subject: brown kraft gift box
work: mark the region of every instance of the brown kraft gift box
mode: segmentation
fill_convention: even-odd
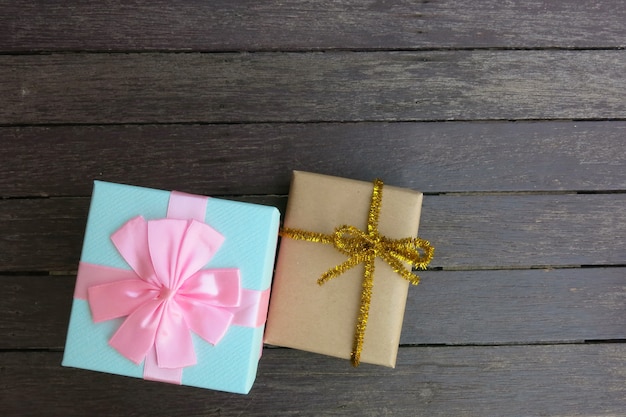
[[[265,343],[349,359],[351,354],[361,298],[364,264],[359,264],[320,286],[317,282],[318,278],[329,269],[346,261],[347,257],[332,245],[282,237],[280,245],[265,334]],[[294,171],[284,223],[284,227],[329,234],[338,226],[349,225],[366,230],[373,189],[373,183],[298,171]],[[376,257],[373,290],[360,361],[394,368],[395,366],[409,283],[397,273],[383,260]],[[423,195],[419,192],[385,185],[383,189],[378,228],[380,235],[395,239],[417,237]]]

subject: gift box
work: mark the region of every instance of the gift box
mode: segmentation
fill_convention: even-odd
[[[372,183],[297,171],[293,175],[274,279],[265,337],[266,343],[343,358],[350,358],[355,366],[362,362],[395,367],[397,353],[409,283],[417,283],[419,278],[411,273],[411,265],[424,268],[433,256],[433,249],[428,242],[417,238],[423,193],[384,185],[379,181]]]
[[[62,365],[134,377],[238,393],[248,393],[254,381],[260,356],[278,234],[279,214],[277,208],[180,193],[95,181],[79,269]]]

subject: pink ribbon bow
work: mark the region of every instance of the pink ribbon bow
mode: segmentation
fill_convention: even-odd
[[[77,298],[88,298],[94,322],[100,322],[122,317],[126,317],[108,343],[128,359],[138,364],[144,360],[144,379],[181,383],[183,368],[197,363],[190,329],[214,346],[223,338],[231,324],[255,327],[264,323],[270,291],[259,291],[241,289],[239,269],[202,269],[219,249],[224,238],[210,226],[198,220],[163,219],[147,221],[139,216],[128,221],[111,236],[111,240],[133,271],[84,263],[80,263],[76,292]],[[192,196],[180,193],[172,193],[168,218],[180,208],[173,201],[189,203]],[[193,204],[207,203],[199,198]],[[197,213],[204,213],[201,206]]]

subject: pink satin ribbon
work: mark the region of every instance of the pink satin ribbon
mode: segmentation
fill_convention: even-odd
[[[241,288],[239,269],[202,269],[218,250],[225,238],[204,222],[207,198],[172,191],[168,208],[167,218],[147,221],[141,216],[131,219],[111,236],[113,244],[133,270],[127,270],[80,262],[74,297],[89,301],[94,323],[122,317],[127,317],[108,343],[128,359],[138,364],[144,361],[144,378],[181,384],[183,367],[192,366],[197,363],[190,330],[215,346],[224,336],[231,324],[255,328],[265,323],[270,290],[258,291]]]

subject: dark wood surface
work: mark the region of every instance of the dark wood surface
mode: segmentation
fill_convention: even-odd
[[[463,1],[129,1],[0,2],[0,406],[0,416],[148,415],[152,416],[329,415],[378,416],[626,416],[626,18],[623,1],[592,3],[560,0],[539,2]],[[365,180],[379,177],[392,184],[426,192],[420,233],[438,248],[431,269],[420,273],[423,282],[409,293],[397,366],[394,370],[365,364],[354,370],[347,361],[281,348],[265,348],[256,384],[247,397],[60,367],[69,312],[93,179],[204,194],[274,205],[284,212],[292,168]]]
[[[500,122],[400,123],[305,123],[158,125],[97,125],[28,127],[4,127],[2,131],[4,141],[0,153],[3,162],[0,166],[0,192],[5,197],[30,197],[86,196],[91,193],[92,184],[84,177],[122,182],[132,178],[134,184],[173,189],[183,180],[189,192],[229,195],[256,194],[287,194],[290,177],[284,173],[294,168],[370,181],[372,173],[384,171],[387,182],[435,194],[458,192],[571,192],[619,191],[626,189],[626,154],[621,152],[626,132],[626,123],[622,121],[603,122],[585,121]]]
[[[206,1],[198,0],[156,0],[149,3],[137,0],[124,2],[123,6],[116,0],[92,0],[73,3],[27,0],[19,2],[2,2],[3,23],[0,33],[4,49],[11,52],[52,51],[140,51],[151,50],[188,51],[293,50],[366,49],[523,48],[612,48],[625,46],[623,24],[626,19],[626,11],[621,0],[607,0],[591,5],[569,1],[517,2],[454,0],[389,1],[329,0],[309,1],[287,0],[259,2],[252,0],[239,1],[236,6],[227,0]]]
[[[197,53],[59,54],[6,56],[0,74],[4,82],[0,86],[0,93],[7,104],[0,109],[0,124],[122,123],[200,123],[356,121],[402,121],[564,119],[611,118],[626,112],[626,85],[622,82],[626,59],[622,50],[456,51],[371,52],[249,53]],[[97,91],[98,101],[92,100]]]

